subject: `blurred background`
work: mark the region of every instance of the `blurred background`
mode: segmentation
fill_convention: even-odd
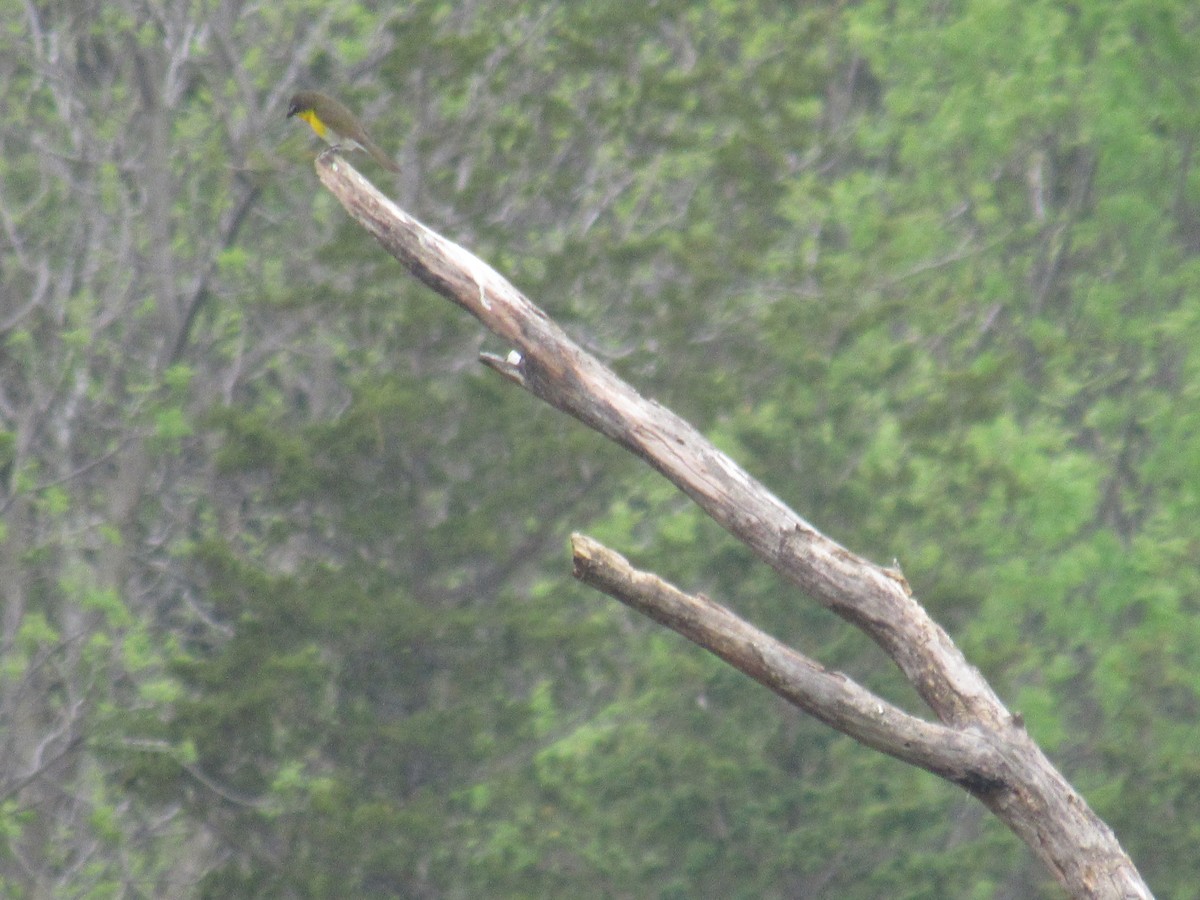
[[[1055,897],[1058,889],[1023,846],[962,791],[843,739],[690,645],[571,581],[566,536],[583,530],[689,591],[701,591],[911,710],[925,711],[879,650],[777,579],[648,468],[479,366],[478,350],[506,353],[470,318],[414,282],[319,186],[310,163],[322,145],[284,112],[293,90],[319,87],[351,106],[403,173],[350,159],[406,210],[488,261],[635,387],[681,413],[820,529],[881,564],[898,560],[914,590],[1118,836],[1158,895],[1198,898],[1200,654],[1200,226],[1200,10],[1183,0],[891,2],[313,2],[0,0],[0,894],[33,897]]]

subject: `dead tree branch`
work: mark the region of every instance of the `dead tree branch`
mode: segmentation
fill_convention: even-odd
[[[744,621],[727,608],[702,595],[691,597],[654,574],[636,570],[621,556],[585,535],[571,535],[575,577],[691,640],[823,722],[866,745],[970,788],[981,787],[1004,763],[980,733],[956,729],[918,719],[862,687],[842,673],[832,671]],[[986,768],[979,768],[980,759],[989,761]]]
[[[882,568],[838,545],[795,513],[676,414],[640,394],[568,338],[552,320],[484,262],[404,213],[336,154],[327,152],[316,160],[317,175],[353,217],[420,281],[467,311],[516,350],[507,361],[488,357],[484,361],[547,403],[567,413],[640,457],[692,498],[708,514],[807,595],[866,633],[890,656],[940,721],[919,733],[911,716],[885,708],[884,723],[921,737],[928,752],[942,739],[948,743],[931,769],[968,790],[1005,822],[1039,857],[1073,898],[1150,897],[1148,888],[1110,830],[1063,778],[941,627],[931,620],[898,571]],[[842,718],[836,707],[841,698],[864,702],[861,687],[838,695],[830,679],[815,679],[807,692],[784,676],[813,675],[812,665],[790,651],[760,642],[755,671],[794,693],[797,704],[831,724]],[[755,653],[756,640],[734,626],[741,621],[715,612],[703,619],[714,629],[733,628],[718,641],[715,632],[696,630],[694,635],[715,641],[708,649]],[[630,591],[653,617],[669,625],[674,615],[684,634],[701,620],[678,615],[679,596]],[[904,737],[887,742],[865,718],[847,720],[865,743],[889,753],[902,747]],[[582,546],[599,559],[595,546],[578,545],[575,564],[586,571],[592,563],[578,555]],[[921,766],[915,750],[902,758]]]

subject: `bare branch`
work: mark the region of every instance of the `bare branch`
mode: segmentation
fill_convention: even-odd
[[[494,333],[517,346],[525,389],[635,453],[673,482],[773,568],[827,608],[863,630],[891,656],[938,717],[948,724],[966,724],[986,717],[994,726],[1008,721],[1008,713],[977,670],[970,666],[943,630],[928,618],[901,577],[860,557],[820,533],[676,414],[641,395],[578,346],[543,312],[482,261],[405,214],[334,153],[325,152],[316,162],[319,176],[355,218],[420,280],[472,314]]]
[[[500,365],[494,356],[485,361],[513,382],[633,452],[674,483],[717,521],[793,584],[868,635],[887,652],[944,725],[965,754],[974,747],[978,755],[955,772],[987,773],[983,781],[958,781],[1012,829],[1046,865],[1071,896],[1083,898],[1150,897],[1150,891],[1108,827],[1062,777],[944,631],[924,612],[899,570],[882,568],[836,544],[791,510],[679,416],[641,395],[572,341],[548,316],[481,260],[404,213],[334,152],[326,152],[316,160],[317,175],[350,214],[418,279],[477,318],[495,334],[514,345],[517,353]],[[767,652],[752,640],[742,648],[758,654],[754,669],[772,680],[785,680],[782,673],[807,666],[793,652]],[[837,716],[838,692],[822,699],[814,684],[811,712],[827,721]],[[897,727],[913,729],[914,723],[898,712],[887,721]],[[860,719],[856,725],[877,745],[885,742]],[[827,691],[831,682],[816,680]]]
[[[675,631],[714,654],[795,705],[839,731],[871,747],[972,789],[1002,780],[1004,765],[980,732],[954,729],[920,720],[858,685],[844,674],[830,670],[741,619],[725,607],[704,596],[689,596],[652,573],[635,570],[625,558],[583,534],[571,535],[575,577]],[[988,772],[980,769],[980,762],[988,763]]]

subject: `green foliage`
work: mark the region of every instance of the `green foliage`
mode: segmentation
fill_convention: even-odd
[[[219,4],[170,4],[150,20],[136,4],[8,6],[0,57],[10,116],[0,129],[6,297],[0,316],[0,578],[6,586],[0,720],[9,723],[0,783],[0,891],[7,896],[979,896],[1053,896],[1046,873],[979,805],[942,782],[840,739],[694,648],[569,582],[564,544],[569,531],[586,530],[686,589],[705,592],[815,657],[920,713],[920,702],[867,640],[795,594],[654,474],[475,366],[479,327],[410,281],[318,186],[307,163],[317,142],[279,108],[294,87],[322,85],[358,108],[404,172],[381,185],[414,213],[484,257],[638,387],[685,415],[824,532],[882,563],[897,559],[914,589],[1118,834],[1161,896],[1196,896],[1187,862],[1200,834],[1194,741],[1200,542],[1200,336],[1195,16],[1187,5],[1014,3],[716,3],[324,4],[289,0],[236,17]]]

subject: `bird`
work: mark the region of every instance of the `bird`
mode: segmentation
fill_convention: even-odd
[[[389,171],[395,173],[400,172],[400,166],[370,139],[359,120],[341,103],[328,95],[315,91],[300,91],[291,98],[286,118],[298,117],[308,123],[315,133],[336,149],[359,149],[368,153],[376,162]]]

